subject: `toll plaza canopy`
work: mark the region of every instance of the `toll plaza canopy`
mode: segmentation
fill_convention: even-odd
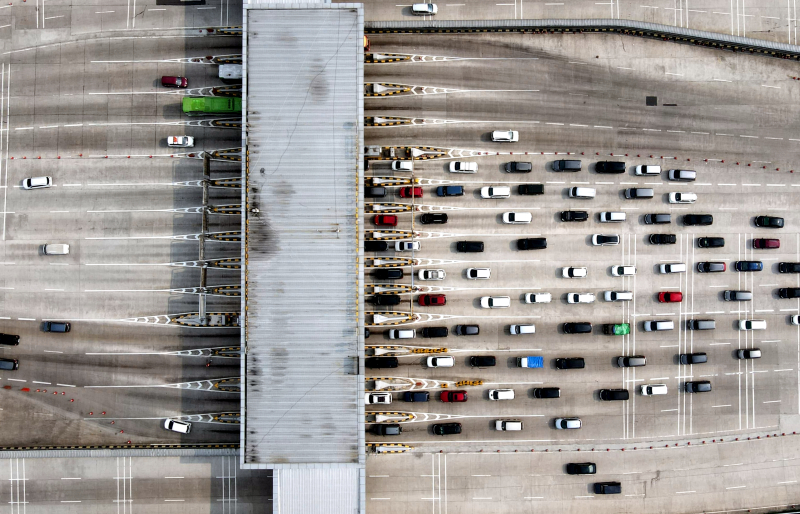
[[[243,422],[241,430],[242,467],[285,469],[275,486],[281,490],[276,512],[317,512],[310,507],[327,495],[327,512],[363,512],[364,429],[363,320],[363,236],[359,236],[360,191],[363,180],[363,12],[361,4],[325,4],[257,3],[244,3],[243,52],[243,144],[248,149],[243,164],[246,243],[243,248],[243,312],[247,313],[243,331]]]

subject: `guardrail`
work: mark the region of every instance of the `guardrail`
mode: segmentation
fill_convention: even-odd
[[[497,33],[503,32],[541,34],[603,33],[620,34],[708,47],[736,52],[746,52],[778,58],[800,60],[800,46],[659,24],[629,20],[613,19],[534,19],[532,20],[493,20],[401,21],[365,22],[364,34],[411,33],[446,34]]]

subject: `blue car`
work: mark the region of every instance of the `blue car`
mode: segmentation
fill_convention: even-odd
[[[735,266],[736,270],[741,272],[752,271],[763,271],[763,263],[760,261],[736,261]]]
[[[436,194],[440,197],[451,196],[464,196],[464,191],[463,186],[439,186],[436,190]]]

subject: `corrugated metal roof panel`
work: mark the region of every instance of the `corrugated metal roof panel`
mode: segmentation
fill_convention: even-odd
[[[283,469],[275,471],[273,481],[273,490],[274,512],[282,514],[358,514],[358,498],[352,494],[353,485],[361,482],[359,475],[364,473],[356,468],[348,468],[324,469]]]

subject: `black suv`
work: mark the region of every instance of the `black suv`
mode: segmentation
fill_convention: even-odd
[[[585,363],[584,359],[579,357],[580,358],[557,358],[555,361],[555,365],[557,369],[565,370],[566,369],[582,369],[585,367]]]
[[[388,241],[365,241],[364,243],[365,251],[374,251],[372,252],[387,251],[388,249]]]
[[[696,364],[705,363],[708,361],[706,353],[702,352],[697,352],[699,353],[681,354],[679,356],[680,363],[685,365],[690,364]]]
[[[504,168],[506,172],[511,173],[528,173],[532,171],[532,162],[527,162],[514,161],[505,163]]]
[[[430,398],[430,393],[427,391],[406,391],[403,395],[403,401],[408,402],[428,402]]]
[[[526,238],[524,239],[519,239],[517,242],[517,248],[520,250],[524,250],[547,249],[547,242],[546,238]]]
[[[390,294],[386,295],[380,294],[372,297],[372,304],[380,306],[391,306],[400,305],[401,299],[399,295]]]
[[[365,368],[398,368],[398,359],[395,357],[370,357],[365,359]]]
[[[544,194],[544,186],[541,184],[522,184],[518,186],[518,194],[523,195],[539,195]]]
[[[533,397],[539,399],[560,398],[560,389],[556,387],[545,387],[541,388],[533,388],[532,393]]]
[[[652,213],[644,215],[644,224],[667,224],[671,223],[671,214],[665,213]]]
[[[448,219],[448,214],[444,213],[423,213],[420,218],[420,223],[425,224],[443,224],[447,223]]]
[[[473,252],[484,252],[484,243],[480,241],[459,241],[457,244],[457,251],[462,253]]]
[[[763,215],[755,217],[755,225],[759,227],[766,228],[784,228],[784,219],[779,217],[774,217]]]
[[[724,247],[725,242],[723,237],[701,237],[697,239],[698,247],[703,248],[719,248]]]
[[[683,224],[686,226],[707,226],[712,225],[713,221],[713,215],[709,214],[687,214],[683,216]]]
[[[376,435],[382,435],[386,436],[393,435],[400,435],[402,432],[402,427],[398,424],[376,424],[372,426],[372,433]]]
[[[573,211],[562,211],[560,217],[562,222],[576,222],[587,221],[589,216],[587,211]]]
[[[573,475],[592,474],[596,474],[596,464],[587,462],[588,463],[569,463],[566,468],[567,474]]]
[[[624,401],[629,399],[629,391],[626,389],[601,389],[599,392],[599,396],[601,400],[606,401]]]
[[[781,288],[777,291],[780,298],[787,299],[800,298],[800,288],[793,287],[789,288]]]
[[[19,344],[19,340],[20,336],[16,335],[6,334],[0,333],[0,344],[2,345],[15,346]]]
[[[617,161],[600,161],[595,164],[595,170],[597,173],[614,174],[620,174],[625,172],[626,168],[626,163]]]
[[[592,333],[592,324],[589,322],[568,322],[563,324],[563,329],[566,334],[577,334]]]
[[[472,356],[469,360],[470,365],[474,367],[491,367],[496,365],[496,358],[493,356]]]
[[[404,274],[402,269],[398,268],[380,268],[372,271],[372,276],[377,279],[388,280],[393,280],[402,279]]]
[[[422,329],[422,333],[423,337],[432,338],[447,337],[449,332],[447,327],[427,327]]]
[[[780,273],[800,273],[800,263],[786,262],[779,262],[778,269]]]
[[[676,234],[651,234],[649,237],[649,242],[652,244],[657,245],[676,244]]]
[[[442,423],[438,424],[433,424],[432,427],[433,433],[437,435],[449,435],[460,434],[462,430],[462,427],[460,423]]]

